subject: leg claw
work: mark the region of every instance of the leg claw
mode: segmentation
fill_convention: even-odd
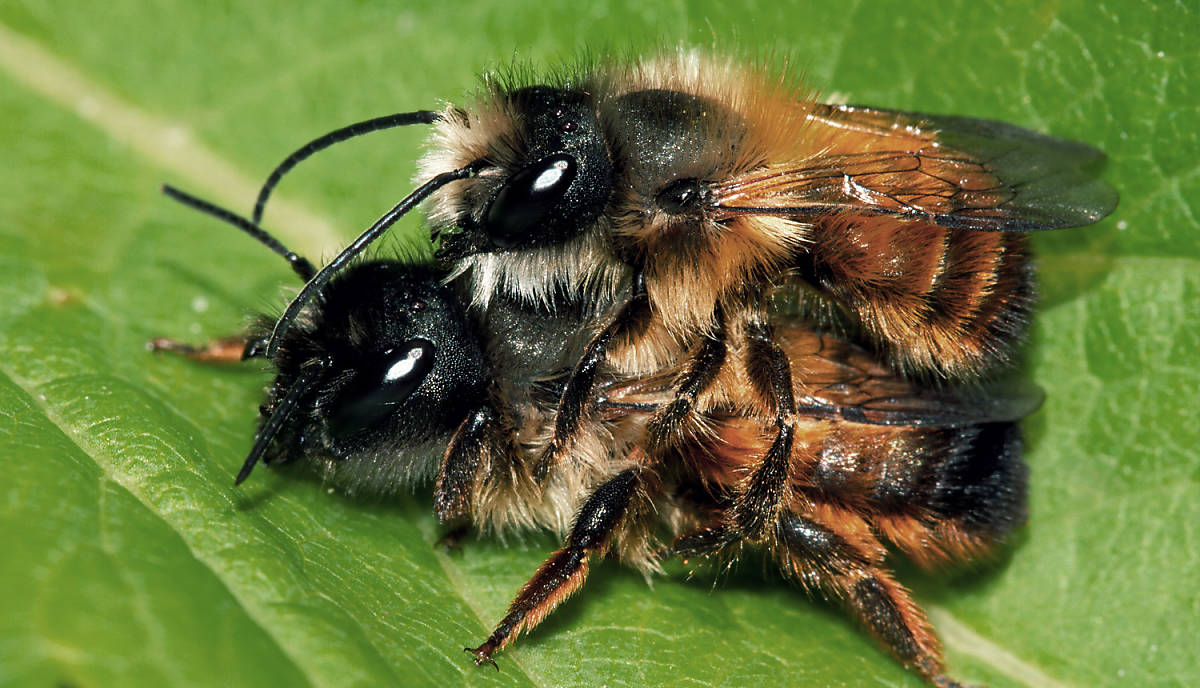
[[[474,655],[474,662],[476,666],[480,666],[486,663],[489,664],[499,671],[499,667],[491,657],[493,648],[486,643],[476,648],[464,648],[464,651]]]

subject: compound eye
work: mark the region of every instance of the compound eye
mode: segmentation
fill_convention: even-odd
[[[405,342],[399,347],[386,351],[375,361],[363,368],[338,395],[332,407],[330,417],[330,431],[335,437],[344,439],[357,434],[383,421],[408,399],[430,373],[434,363],[434,344],[424,339],[413,339]]]
[[[567,154],[559,153],[542,158],[512,175],[504,184],[488,209],[485,221],[485,230],[492,244],[499,248],[510,248],[529,240],[532,233],[552,217],[552,213],[565,196],[577,174],[578,165],[575,159]]]

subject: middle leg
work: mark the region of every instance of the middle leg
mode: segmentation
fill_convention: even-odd
[[[796,410],[789,357],[772,338],[769,326],[764,322],[756,320],[748,323],[746,335],[746,368],[755,391],[775,413],[776,437],[743,485],[731,511],[731,520],[744,536],[751,539],[758,539],[766,534],[770,525],[776,522],[783,507],[788,486]]]
[[[570,375],[559,402],[553,433],[550,441],[534,465],[534,476],[540,482],[546,479],[553,467],[564,458],[574,444],[601,364],[606,360],[613,342],[645,328],[651,316],[650,304],[641,272],[634,274],[630,299],[622,306],[609,324],[591,340]]]

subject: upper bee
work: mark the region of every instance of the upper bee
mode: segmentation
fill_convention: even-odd
[[[1089,147],[990,121],[820,104],[779,79],[727,62],[682,56],[588,71],[554,85],[488,88],[471,109],[444,109],[420,169],[422,178],[478,164],[478,174],[436,190],[428,207],[433,233],[443,239],[439,254],[465,276],[473,305],[484,309],[498,293],[545,307],[564,297],[603,312],[621,299],[634,274],[640,275],[662,333],[685,344],[697,333],[713,331],[716,310],[781,293],[798,308],[835,313],[843,326],[863,332],[897,368],[915,374],[965,379],[985,375],[1007,362],[1007,353],[1023,334],[1033,295],[1021,232],[1093,223],[1111,210],[1117,196],[1087,170],[1103,156]]]

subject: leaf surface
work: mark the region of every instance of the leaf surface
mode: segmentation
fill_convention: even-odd
[[[248,211],[258,180],[300,142],[343,124],[383,113],[464,100],[482,70],[518,59],[544,68],[591,49],[645,52],[660,46],[689,45],[784,57],[821,92],[876,106],[997,118],[1094,144],[1111,156],[1105,177],[1123,194],[1117,214],[1097,227],[1036,237],[1044,303],[1029,354],[1029,373],[1047,390],[1048,404],[1026,423],[1032,472],[1031,523],[996,562],[936,576],[898,567],[942,632],[953,675],[993,686],[1196,685],[1200,565],[1200,393],[1200,19],[1186,3],[1053,3],[1030,13],[1023,3],[693,3],[464,7],[456,3],[243,3],[233,6],[116,0],[93,9],[34,2],[0,4],[0,269],[0,450],[8,462],[0,509],[0,685],[921,686],[834,607],[812,602],[751,560],[714,588],[712,575],[679,570],[648,584],[612,562],[598,563],[586,587],[539,629],[499,656],[502,671],[474,667],[460,648],[478,643],[555,542],[543,533],[515,541],[472,540],[458,556],[441,553],[426,490],[389,504],[350,501],[281,471],[261,471],[242,489],[230,480],[249,446],[265,374],[252,368],[218,369],[145,353],[144,341],[161,334],[199,339],[235,332],[248,312],[277,309],[291,276],[283,262],[229,229],[161,198],[157,184],[167,180]],[[288,178],[266,222],[299,251],[323,258],[410,189],[421,132],[400,131],[359,140],[329,151]],[[419,233],[415,218],[397,232]]]

